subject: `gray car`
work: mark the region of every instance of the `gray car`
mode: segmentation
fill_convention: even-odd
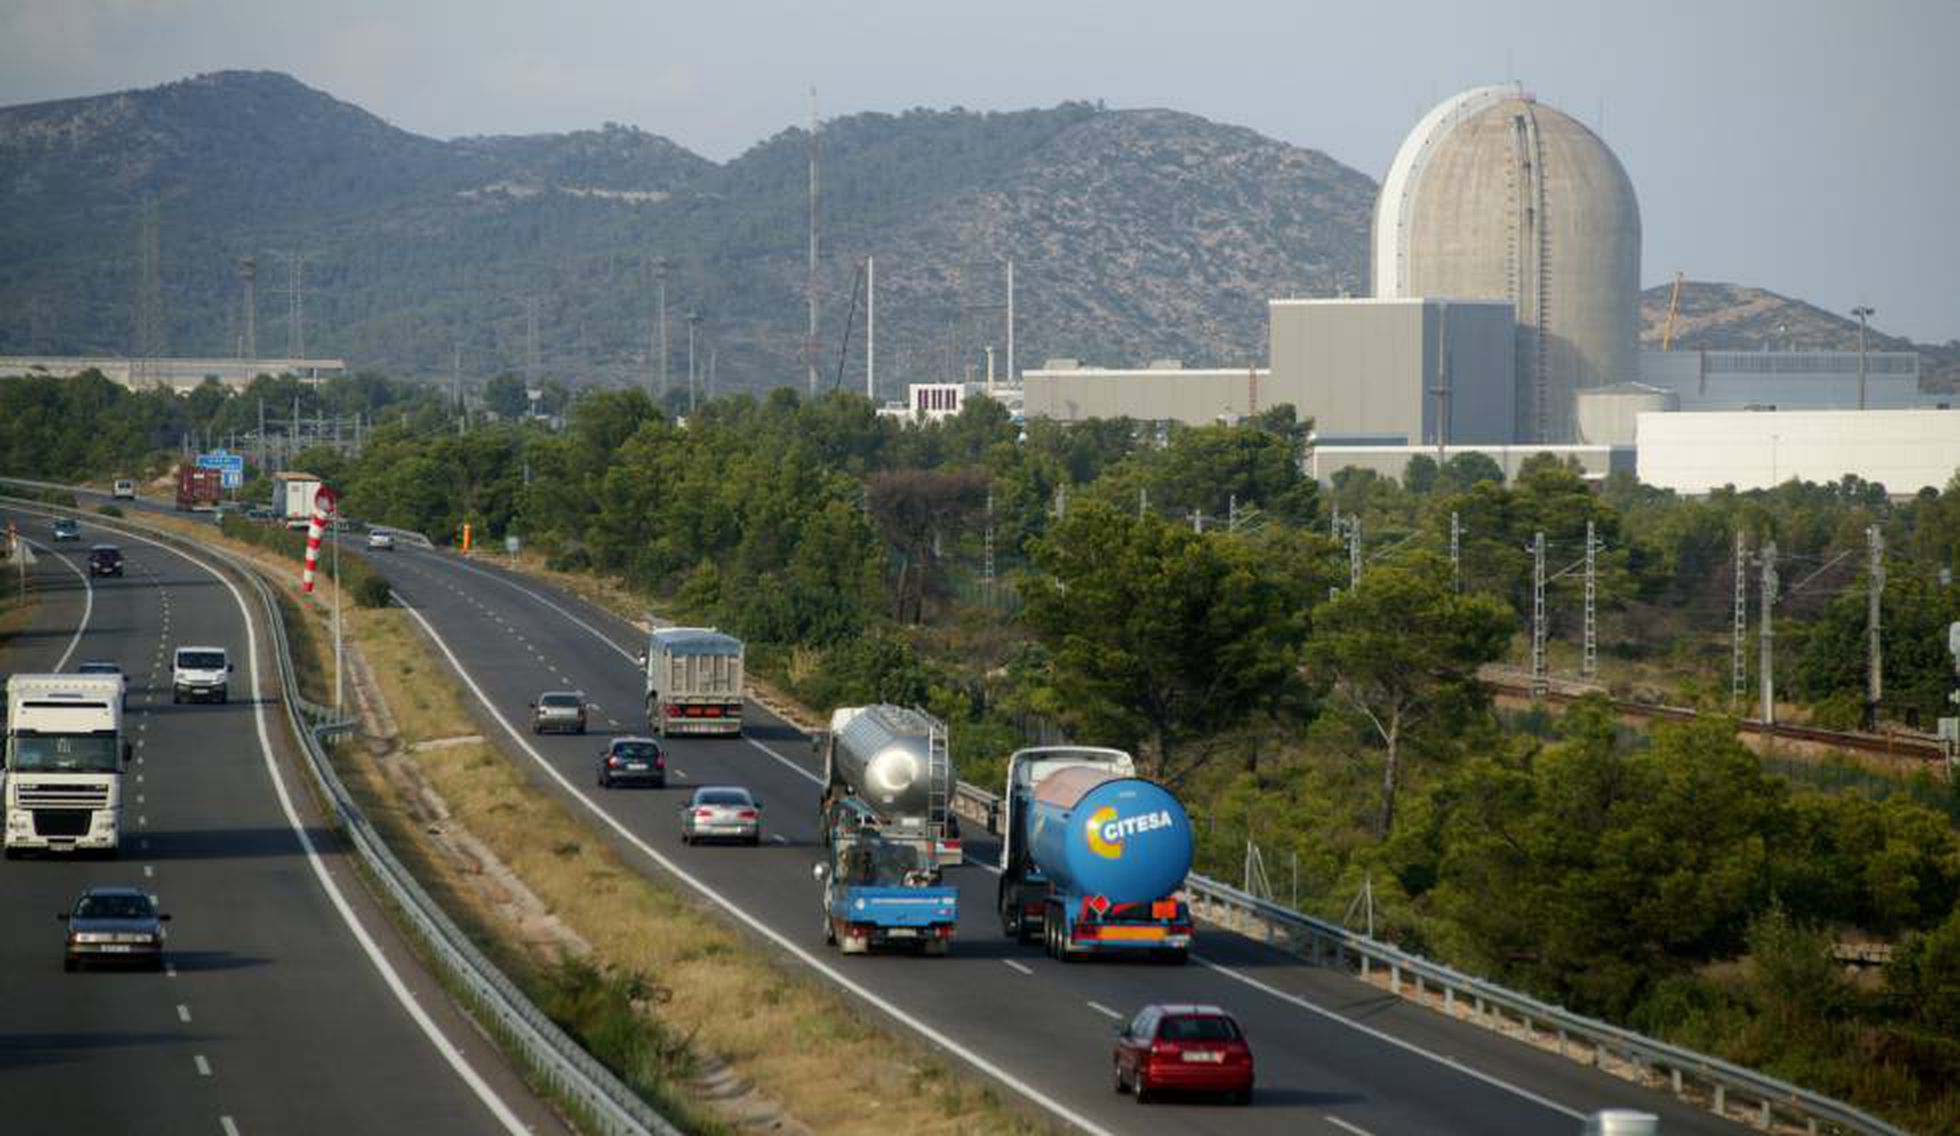
[[[760,816],[763,806],[747,789],[736,786],[705,786],[697,789],[681,810],[680,832],[682,843],[691,845],[706,840],[718,840],[757,845],[761,842]]]
[[[554,731],[585,734],[587,725],[585,699],[581,693],[566,691],[543,692],[530,706],[533,711],[533,733],[538,734]]]
[[[95,887],[83,892],[72,910],[57,914],[57,919],[67,924],[64,969],[71,972],[89,962],[131,963],[155,969],[162,969],[165,932],[162,924],[170,920],[170,914],[158,912],[154,896],[132,887]]]

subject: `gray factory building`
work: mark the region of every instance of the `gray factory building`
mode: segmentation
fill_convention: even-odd
[[[1292,402],[1301,417],[1315,421],[1322,444],[1398,446],[1444,442],[1498,444],[1512,440],[1516,403],[1514,322],[1509,302],[1420,299],[1270,300],[1271,401]]]
[[[1854,351],[1827,351],[1643,350],[1639,357],[1642,384],[1674,392],[1682,411],[1787,410],[1858,409],[1859,354]],[[1914,352],[1866,352],[1865,409],[1909,409],[1928,404],[1919,391],[1919,355]]]
[[[1147,421],[1173,421],[1188,425],[1206,425],[1243,418],[1290,398],[1272,396],[1270,372],[1264,368],[1183,369],[1176,361],[1164,361],[1141,369],[1110,369],[1084,365],[1074,359],[1054,359],[1040,369],[1023,371],[1023,413],[1028,417],[1043,417],[1067,421],[1126,417]]]

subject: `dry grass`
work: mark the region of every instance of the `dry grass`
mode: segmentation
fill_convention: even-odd
[[[800,1122],[819,1132],[991,1133],[1046,1130],[998,1099],[992,1089],[954,1071],[919,1042],[867,1021],[859,1010],[819,981],[777,964],[673,888],[642,874],[492,745],[472,744],[413,752],[408,759],[441,797],[456,822],[495,854],[606,966],[647,976],[672,993],[659,1015]],[[455,684],[444,674],[406,616],[398,611],[361,611],[352,621],[362,652],[396,719],[401,745],[475,732]]]

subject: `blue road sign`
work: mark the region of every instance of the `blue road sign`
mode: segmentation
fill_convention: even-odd
[[[215,469],[221,472],[221,487],[228,489],[242,488],[244,468],[244,456],[220,449],[210,453],[200,454],[196,456],[196,465],[200,468]]]

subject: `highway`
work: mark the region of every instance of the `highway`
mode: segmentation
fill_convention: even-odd
[[[115,860],[27,859],[0,863],[0,1092],[6,1133],[292,1133],[565,1131],[419,965],[323,829],[277,707],[277,674],[255,605],[248,630],[244,593],[185,556],[83,520],[80,544],[49,545],[49,521],[36,510],[0,505],[40,547],[35,573],[41,599],[32,624],[0,653],[0,673],[41,672],[99,659],[117,662],[129,677],[129,728],[136,754],[125,778],[122,854]],[[55,919],[85,886],[128,883],[155,892],[172,916],[165,972],[61,971],[62,927]],[[226,646],[237,668],[228,705],[172,705],[169,652],[188,644]],[[123,547],[127,575],[89,582],[82,573],[87,547],[98,541]]]
[[[965,833],[972,864],[948,872],[961,891],[962,919],[950,958],[842,957],[822,947],[816,884],[818,768],[804,735],[751,703],[749,736],[740,740],[676,738],[669,743],[670,789],[602,791],[594,786],[594,762],[606,734],[643,731],[643,681],[632,659],[644,642],[632,626],[572,597],[494,566],[403,545],[396,552],[372,555],[475,695],[486,730],[531,771],[534,781],[607,830],[629,856],[692,889],[737,923],[1040,1109],[1089,1132],[1361,1133],[1571,1134],[1596,1108],[1635,1107],[1660,1114],[1669,1134],[1744,1131],[1658,1093],[1403,1002],[1336,971],[1312,968],[1238,936],[1203,926],[1194,963],[1181,968],[1141,964],[1063,964],[1002,937],[994,912],[996,843],[971,825]],[[1258,1062],[1259,1090],[1250,1109],[1186,1102],[1142,1108],[1111,1091],[1110,1049],[1115,1024],[1152,1001],[1217,1003],[1232,1010],[1247,1028]],[[684,847],[678,842],[677,809],[689,787],[711,783],[746,784],[765,802],[762,848]],[[525,707],[542,689],[582,689],[597,706],[591,737],[533,737]]]

